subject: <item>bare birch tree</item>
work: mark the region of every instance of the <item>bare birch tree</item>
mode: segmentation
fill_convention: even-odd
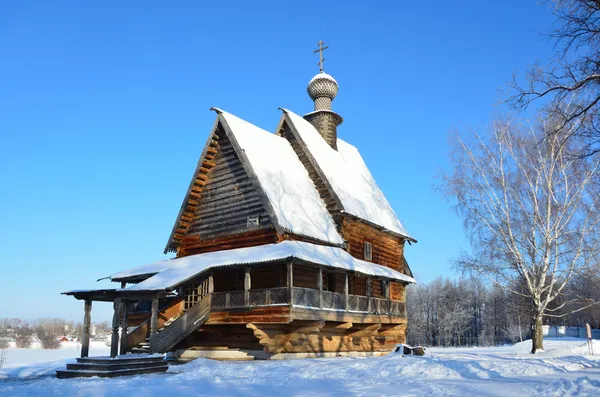
[[[531,305],[532,337],[532,354],[543,347],[542,324],[543,317],[557,315],[567,302],[551,308],[550,304],[563,294],[573,277],[592,263],[594,255],[598,255],[600,243],[598,236],[600,197],[598,186],[599,158],[575,156],[584,144],[577,139],[564,140],[573,131],[555,128],[565,123],[542,121],[537,128],[501,120],[494,123],[490,134],[483,136],[474,133],[470,139],[456,134],[451,158],[454,166],[453,172],[444,176],[445,193],[455,202],[455,208],[464,221],[464,226],[470,237],[472,253],[463,255],[457,262],[458,267],[484,277],[514,294],[527,298]]]
[[[539,64],[528,70],[524,84],[515,78],[512,84],[513,92],[507,100],[515,108],[521,110],[526,108],[533,102],[546,102],[545,109],[552,115],[561,119],[571,134],[584,138],[585,145],[579,146],[580,154],[589,155],[600,153],[600,0],[546,0],[542,2],[554,7],[554,14],[557,21],[549,35],[555,42],[555,55],[545,67]]]

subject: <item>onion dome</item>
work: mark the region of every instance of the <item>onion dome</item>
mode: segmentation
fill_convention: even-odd
[[[310,97],[315,102],[314,110],[331,110],[331,103],[338,93],[339,87],[337,81],[331,76],[323,72],[320,72],[312,78],[308,84],[307,91]]]

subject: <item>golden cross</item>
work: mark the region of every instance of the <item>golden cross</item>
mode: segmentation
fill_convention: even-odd
[[[319,52],[319,55],[320,59],[318,64],[320,68],[320,72],[323,72],[323,60],[324,62],[325,58],[323,58],[323,51],[329,48],[326,45],[324,48],[324,44],[325,44],[321,39],[317,45],[319,48],[320,49],[316,50],[312,52],[315,53]]]

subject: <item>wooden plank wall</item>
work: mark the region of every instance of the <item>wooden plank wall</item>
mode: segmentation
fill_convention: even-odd
[[[370,242],[372,245],[372,262],[388,267],[403,273],[404,269],[404,260],[403,255],[404,247],[404,243],[401,238],[390,235],[371,226],[349,218],[345,216],[342,223],[342,236],[347,241],[348,251],[351,255],[359,259],[364,259],[364,242]]]
[[[258,230],[250,231],[243,233],[225,236],[212,239],[204,240],[197,236],[186,237],[182,238],[179,246],[177,252],[178,257],[202,253],[254,246],[275,243],[279,239],[275,229],[260,229]]]
[[[349,294],[356,295],[367,296],[367,277],[359,276],[360,275],[351,274],[349,277]]]
[[[215,270],[213,274],[214,292],[242,291],[244,290],[244,286],[245,268],[225,268],[220,270]]]
[[[323,273],[323,290],[330,291],[340,293],[344,292],[345,279],[345,275],[343,273],[326,271],[326,269]]]
[[[298,265],[293,265],[293,286],[298,287],[318,289],[318,273],[317,268],[313,267],[304,266]]]
[[[251,290],[260,289],[284,287],[287,285],[286,279],[287,271],[287,266],[284,264],[279,264],[275,265],[267,265],[263,267],[252,267],[250,271],[251,279]]]
[[[207,174],[208,178],[204,187],[200,193],[199,202],[187,233],[185,237],[198,236],[204,240],[219,236],[243,233],[252,230],[271,227],[271,222],[258,194],[245,170],[230,141],[219,125],[218,133],[218,151],[213,161],[214,165]],[[247,217],[259,217],[259,225],[248,226]]]

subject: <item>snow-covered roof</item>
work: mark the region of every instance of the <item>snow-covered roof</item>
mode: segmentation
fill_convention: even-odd
[[[203,272],[209,269],[227,266],[257,264],[284,260],[294,258],[328,267],[354,271],[367,275],[392,279],[410,283],[416,282],[413,278],[389,268],[352,257],[349,253],[340,248],[288,240],[280,243],[212,252],[188,256],[154,263],[114,274],[110,278],[115,280],[156,273],[148,279],[123,289],[129,291],[155,291],[173,288]]]
[[[344,241],[338,232],[335,224],[317,191],[307,172],[287,140],[262,129],[229,113],[215,109],[226,123],[229,131],[247,158],[250,166],[257,178],[260,185],[272,207],[276,219],[271,219],[282,228],[292,233],[305,236],[338,245],[343,245]]]
[[[348,143],[340,139],[337,140],[337,151],[326,142],[312,124],[300,116],[284,108],[292,127],[297,132],[321,170],[343,206],[343,211],[406,237],[412,239],[405,229],[381,190],[375,181],[364,161],[356,148]]]

